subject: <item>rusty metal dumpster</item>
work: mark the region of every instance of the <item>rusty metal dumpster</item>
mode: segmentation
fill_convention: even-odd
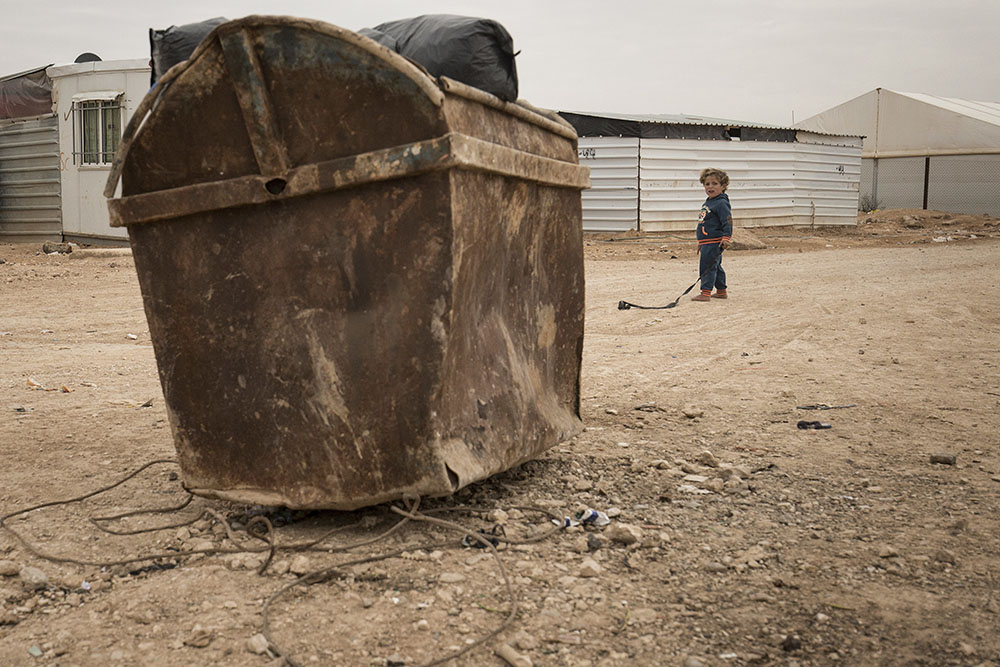
[[[127,128],[108,183],[109,208],[113,225],[127,227],[184,484],[196,494],[242,502],[305,508],[351,509],[415,494],[442,496],[535,456],[579,431],[579,390],[584,308],[580,190],[589,185],[587,170],[577,164],[576,133],[555,115],[504,101],[449,79],[434,80],[408,60],[355,33],[312,20],[255,16],[219,25],[186,62],[173,67],[144,99]]]

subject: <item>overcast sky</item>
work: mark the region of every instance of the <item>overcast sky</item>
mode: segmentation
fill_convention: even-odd
[[[453,13],[497,19],[513,34],[522,98],[540,106],[561,110],[667,114],[683,113],[784,125],[802,119],[878,87],[1000,103],[1000,74],[997,30],[1000,26],[1000,0],[702,0],[576,1],[526,0],[322,0],[285,0],[281,3],[258,0],[162,0],[154,3],[99,0],[0,0],[0,77],[43,65],[71,63],[81,52],[94,52],[106,60],[149,57],[148,29],[195,22],[218,16],[237,18],[251,14],[282,14],[317,19],[355,30],[387,21],[429,13]]]

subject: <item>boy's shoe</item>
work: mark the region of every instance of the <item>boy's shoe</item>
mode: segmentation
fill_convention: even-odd
[[[698,302],[709,302],[711,299],[710,295],[701,293],[691,298],[693,299],[690,300]]]
[[[723,299],[727,299],[728,297],[727,292],[723,290],[721,291],[715,291],[717,292],[711,295],[712,298]]]

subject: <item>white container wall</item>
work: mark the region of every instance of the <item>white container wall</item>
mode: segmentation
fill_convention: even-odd
[[[106,201],[103,192],[111,164],[82,164],[78,155],[74,157],[74,147],[79,154],[80,128],[72,105],[91,98],[105,101],[111,93],[120,93],[121,116],[117,131],[122,131],[149,87],[150,70],[147,59],[88,62],[47,68],[47,73],[53,82],[53,98],[58,110],[63,209],[62,222],[64,236],[68,239],[92,240],[127,240],[127,230],[110,227]]]
[[[700,140],[682,139],[642,139],[640,146],[640,230],[645,231],[692,231],[705,196],[698,178],[702,168],[717,167],[727,172],[731,180],[728,192],[733,202],[734,222],[745,227],[795,225],[844,225],[856,223],[860,170],[860,137],[854,146],[832,145],[822,143]]]
[[[836,138],[800,131],[797,136],[794,204],[796,225],[854,225],[857,221],[861,174],[861,154],[862,138],[856,138],[853,143],[845,145],[843,136]]]
[[[639,141],[636,137],[580,137],[578,144],[579,163],[590,168],[591,187],[582,192],[583,228],[587,231],[621,231],[636,230],[638,226]]]
[[[643,231],[693,231],[705,196],[699,177],[701,169],[715,167],[726,171],[730,177],[729,195],[732,200],[734,220],[744,226],[785,225],[794,224],[794,143],[747,142],[679,139],[643,139],[641,144],[640,177],[641,198],[640,227]]]

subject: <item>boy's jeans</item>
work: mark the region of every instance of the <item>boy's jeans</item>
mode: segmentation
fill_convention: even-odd
[[[721,264],[721,256],[722,250],[720,245],[716,244],[707,244],[700,247],[700,253],[699,272],[701,276],[701,290],[710,292],[714,288],[721,290],[726,290],[726,275]]]

